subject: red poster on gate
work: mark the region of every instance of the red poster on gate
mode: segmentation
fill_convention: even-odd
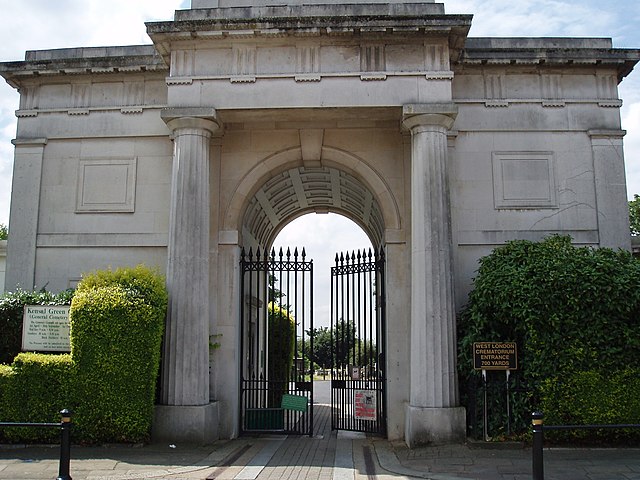
[[[377,420],[377,413],[376,390],[355,390],[355,418],[359,420]]]

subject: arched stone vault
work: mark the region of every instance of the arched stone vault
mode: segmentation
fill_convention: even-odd
[[[360,158],[338,149],[327,147],[322,147],[322,161],[316,165],[305,165],[301,156],[301,149],[297,147],[271,155],[251,170],[242,180],[233,196],[225,218],[225,229],[249,232],[261,246],[270,246],[281,228],[295,218],[309,212],[323,213],[332,212],[344,215],[360,225],[376,247],[385,243],[385,229],[400,229],[399,211],[388,186],[378,174]]]

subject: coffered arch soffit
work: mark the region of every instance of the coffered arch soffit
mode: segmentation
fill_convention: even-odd
[[[322,147],[322,163],[310,165],[303,162],[300,146],[276,153],[266,158],[252,169],[241,181],[235,191],[224,219],[224,229],[241,231],[245,229],[263,246],[271,244],[280,230],[288,223],[299,216],[312,212],[321,213],[332,212],[342,214],[360,225],[375,245],[383,245],[385,238],[385,229],[401,229],[399,208],[384,179],[365,162],[353,154],[331,147]]]

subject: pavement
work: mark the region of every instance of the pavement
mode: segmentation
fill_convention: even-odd
[[[327,437],[273,436],[246,437],[219,442],[206,446],[156,444],[141,446],[72,447],[70,474],[73,480],[195,479],[210,480],[370,480],[374,477],[384,480],[420,479],[447,480],[461,479],[522,480],[532,478],[532,461],[530,448],[505,449],[487,448],[473,444],[425,447],[410,450],[404,445],[365,435],[333,431]],[[640,449],[546,449],[544,462],[545,480],[595,480],[640,479]],[[22,480],[54,479],[58,477],[59,447],[37,446],[1,446],[0,451],[0,479]]]
[[[153,444],[136,446],[116,445],[96,447],[72,446],[70,475],[73,480],[135,480],[146,479],[255,480],[370,480],[374,478],[382,480],[424,479],[439,480],[475,479],[480,480],[532,480],[532,449],[519,445],[501,445],[472,442],[460,445],[432,446],[410,449],[405,444],[359,433],[331,431],[329,417],[330,405],[318,404],[314,406],[314,433],[313,437],[292,435],[287,436],[263,435],[218,441],[210,445]],[[598,449],[569,449],[547,448],[544,452],[544,480],[640,480],[640,448]],[[21,480],[58,479],[59,446],[0,445],[0,479]]]

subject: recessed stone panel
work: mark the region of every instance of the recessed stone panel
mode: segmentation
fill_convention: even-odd
[[[553,154],[549,152],[493,152],[493,177],[495,208],[557,208]]]
[[[136,172],[137,158],[127,158],[123,159],[80,159],[78,173],[76,213],[93,212],[115,213],[120,212],[134,212]]]

